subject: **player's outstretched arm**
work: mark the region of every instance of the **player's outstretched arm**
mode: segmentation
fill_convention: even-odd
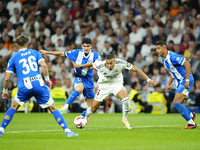
[[[132,66],[131,71],[136,72],[145,79],[149,82],[150,86],[152,86],[152,87],[156,85],[157,84],[155,80],[151,80],[143,71],[138,68],[134,66]]]
[[[64,52],[54,51],[56,52],[51,52],[43,50],[38,51],[42,54],[49,54],[57,56],[65,56]]]
[[[93,65],[93,63],[90,63],[79,65],[75,63],[74,62],[74,66],[75,68],[88,67],[92,67]]]
[[[46,85],[50,88],[51,88],[52,84],[52,82],[51,82],[49,77],[48,68],[44,60],[41,60],[39,63],[39,65],[42,67],[42,71],[44,75]]]
[[[6,73],[4,80],[3,89],[2,98],[4,99],[8,99],[8,86],[10,78],[12,74],[13,73],[7,72]]]

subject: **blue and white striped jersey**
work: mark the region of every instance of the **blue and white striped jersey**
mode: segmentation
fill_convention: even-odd
[[[38,75],[39,74],[40,74],[39,68],[39,64],[40,60],[43,60],[43,58],[39,52],[35,50],[29,49],[21,49],[9,60],[8,65],[6,72],[16,73],[17,75],[17,87],[19,88],[24,86],[24,79],[28,77],[33,77]]]
[[[176,87],[178,82],[178,84],[183,81],[185,82],[186,78],[186,71],[184,66],[183,66],[185,59],[184,57],[180,56],[180,55],[173,52],[169,51],[167,56],[166,59],[162,58],[163,63],[165,67],[171,74],[175,81]],[[190,72],[190,78],[193,78],[192,74]]]
[[[75,63],[79,64],[79,65],[88,63],[92,63],[96,61],[97,59],[97,61],[101,61],[101,57],[100,57],[99,53],[92,50],[91,51],[86,57],[83,51],[83,49],[75,49],[77,50],[67,51],[65,54],[65,56],[71,60]],[[85,68],[74,68],[74,73],[75,77],[81,77],[86,79],[90,78],[91,80],[93,77],[93,69],[89,70],[88,70]]]

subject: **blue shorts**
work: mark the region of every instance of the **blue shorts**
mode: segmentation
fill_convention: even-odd
[[[176,92],[181,93],[182,93],[187,96],[188,96],[188,95],[192,88],[194,84],[194,78],[193,77],[191,78],[190,76],[189,86],[190,88],[189,89],[185,89],[185,87],[184,86],[186,81],[184,79],[180,84],[179,82],[177,89],[176,87]],[[186,95],[184,91],[184,90],[187,90]]]
[[[44,85],[45,86],[40,86],[39,82],[37,81],[33,81],[32,84],[33,88],[32,89],[28,89],[24,86],[20,87],[19,89],[18,87],[18,91],[14,98],[16,102],[20,105],[22,105],[28,101],[32,96],[34,96],[39,104],[42,108],[46,108],[52,105],[53,101],[54,102],[46,86]]]
[[[74,89],[76,85],[80,83],[82,83],[84,87],[83,92],[84,97],[86,97],[86,99],[91,99],[95,97],[94,87],[92,84],[89,88],[87,80],[79,77],[75,77],[74,82],[73,80]]]

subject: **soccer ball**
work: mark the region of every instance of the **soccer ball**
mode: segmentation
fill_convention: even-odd
[[[79,129],[84,128],[87,124],[87,120],[83,117],[85,116],[77,116],[74,120],[74,125]]]

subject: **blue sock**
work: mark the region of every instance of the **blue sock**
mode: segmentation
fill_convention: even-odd
[[[16,111],[12,108],[9,108],[5,115],[1,125],[1,127],[5,129],[12,119]],[[6,119],[5,120],[5,118],[6,118]]]
[[[85,117],[87,110],[87,109],[80,115],[83,116]]]
[[[57,110],[56,110],[52,113],[56,121],[63,129],[63,130],[67,128],[68,128],[67,124],[60,112]]]
[[[67,104],[69,105],[74,102],[77,97],[79,94],[80,93],[76,90],[72,92],[69,97],[66,103]]]
[[[186,108],[180,103],[178,103],[174,104],[175,107],[179,112],[186,120],[187,121],[189,121],[191,119],[190,115],[187,110],[188,109],[184,109]]]
[[[189,116],[191,112],[184,104],[183,106],[187,111],[189,114]]]

